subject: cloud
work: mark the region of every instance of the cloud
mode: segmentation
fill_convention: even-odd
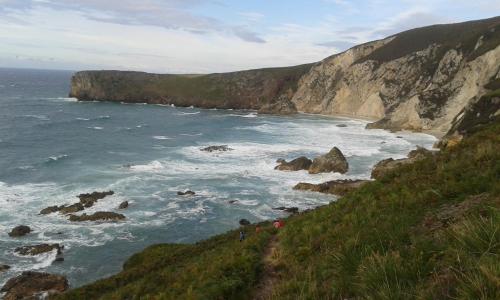
[[[140,1],[132,0],[23,0],[0,0],[1,7],[0,10],[1,14],[11,13],[15,11],[24,11],[39,8],[48,8],[56,10],[79,12],[83,16],[91,20],[124,25],[141,25],[161,27],[168,29],[182,30],[202,34],[213,32],[228,34],[233,34],[245,41],[257,43],[265,43],[264,39],[260,38],[257,33],[250,30],[239,25],[233,25],[227,24],[217,19],[201,15],[194,14],[191,10],[202,5],[212,4],[220,5],[219,2],[211,0],[142,0]],[[253,18],[257,17],[254,13]]]

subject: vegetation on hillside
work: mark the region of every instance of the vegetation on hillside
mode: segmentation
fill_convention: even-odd
[[[267,223],[262,224],[263,231],[255,234],[253,226],[247,227],[248,237],[243,243],[238,241],[238,231],[232,231],[192,245],[159,245],[151,247],[127,260],[122,272],[114,276],[68,292],[58,299],[251,299],[267,276],[264,256],[271,240],[277,240],[272,256],[275,280],[268,282],[273,285],[266,297],[274,299],[500,299],[500,122],[497,121],[468,136],[458,145],[410,165],[404,165],[377,181],[369,183],[332,204],[286,219],[285,227],[277,231]]]

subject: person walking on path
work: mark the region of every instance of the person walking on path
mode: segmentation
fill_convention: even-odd
[[[240,242],[242,242],[245,238],[245,233],[242,229],[240,232]]]

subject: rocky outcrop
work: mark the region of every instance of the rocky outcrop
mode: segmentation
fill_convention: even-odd
[[[55,295],[66,291],[69,287],[67,279],[62,276],[29,271],[28,272],[24,272],[19,276],[11,279],[1,288],[0,292],[6,293],[3,299],[6,300],[33,299],[39,299],[43,298],[43,295]]]
[[[294,190],[298,190],[318,192],[327,194],[331,194],[339,196],[343,196],[350,192],[359,188],[368,182],[368,180],[336,180],[318,184],[304,183],[300,183],[293,187]]]
[[[399,159],[396,160],[392,158],[386,159],[379,162],[373,167],[371,174],[371,178],[376,179],[380,179],[393,170],[401,166],[413,163],[419,160],[425,159],[425,158],[433,155],[433,152],[422,147],[418,147],[417,149],[410,152],[407,158]]]
[[[121,203],[120,204],[118,208],[121,209],[125,209],[129,207],[129,202],[127,201],[125,201]]]
[[[290,101],[288,97],[284,96],[285,97],[280,97],[277,102],[266,104],[261,107],[258,111],[259,114],[269,114],[288,115],[295,114],[298,112],[296,107],[294,103]]]
[[[289,100],[297,88],[297,81],[310,69],[311,64],[292,67],[260,69],[218,74],[196,75],[162,75],[137,72],[103,71],[85,71],[76,73],[72,79],[70,97],[75,97],[82,101],[97,100],[138,103],[165,104],[172,104],[176,106],[195,106],[203,108],[240,109],[251,109],[258,110],[264,105],[281,101],[285,98]]]
[[[181,191],[177,192],[177,195],[180,196],[192,196],[196,194],[196,193],[190,190],[188,190],[184,192]]]
[[[21,255],[29,255],[33,256],[48,252],[50,252],[57,249],[57,253],[60,254],[63,248],[64,247],[57,244],[41,244],[39,245],[27,246],[19,247],[14,250],[17,253]]]
[[[251,224],[251,222],[249,220],[245,219],[240,219],[239,224],[242,226],[246,226]]]
[[[71,215],[69,216],[69,220],[73,222],[97,221],[117,221],[125,219],[124,215],[112,212],[97,212],[91,215],[89,215],[85,214],[85,213],[79,216],[77,215]]]
[[[203,148],[199,149],[202,151],[209,152],[223,152],[235,150],[225,145],[218,145],[216,146],[210,146]]]
[[[90,208],[98,201],[106,197],[114,194],[113,191],[100,192],[94,191],[96,192],[81,194],[77,196],[80,200],[80,202],[75,203],[71,205],[51,206],[41,210],[40,214],[44,215],[59,212],[63,214],[72,214],[77,212],[82,211],[86,208]]]
[[[288,171],[292,171],[307,170],[311,167],[312,161],[306,157],[303,156],[288,162],[284,160],[279,160],[280,164],[280,165],[276,166],[274,170]]]
[[[275,210],[280,210],[288,213],[297,214],[299,212],[299,208],[297,207],[276,207],[272,209]]]
[[[429,26],[410,30],[379,40],[356,46],[342,53],[331,56],[316,64],[285,68],[265,69],[219,74],[197,75],[163,75],[134,72],[102,71],[86,71],[76,73],[72,80],[70,96],[84,100],[95,100],[156,103],[213,108],[256,109],[263,113],[289,114],[296,111],[310,113],[371,118],[377,120],[368,127],[395,130],[429,131],[441,136],[446,133],[463,110],[489,92],[486,86],[499,73],[500,57],[500,16],[490,19],[454,24]],[[495,115],[498,109],[488,115]]]
[[[8,271],[10,268],[10,266],[6,265],[0,264],[0,273]]]
[[[10,233],[8,235],[11,237],[19,237],[24,236],[30,233],[31,232],[31,228],[29,226],[21,225],[12,229]]]
[[[315,158],[312,163],[309,169],[309,173],[312,174],[324,173],[333,172],[337,172],[343,174],[348,171],[348,163],[342,152],[336,147],[335,147],[330,150],[330,152],[322,156]]]

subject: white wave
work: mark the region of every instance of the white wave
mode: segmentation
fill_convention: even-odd
[[[199,110],[198,112],[180,112],[175,115],[195,115],[200,114]]]
[[[163,169],[164,167],[161,162],[160,162],[156,160],[144,165],[134,165],[130,166],[130,168],[131,170],[144,172],[157,171]]]
[[[90,119],[88,118],[83,118],[80,117],[76,118],[76,120],[83,121],[90,121]]]
[[[30,114],[26,115],[23,115],[22,117],[38,119],[39,120],[48,121],[51,119],[47,116],[45,115],[37,115]]]
[[[87,127],[88,129],[101,130],[104,128],[102,127],[94,126],[96,127]]]
[[[167,140],[172,139],[172,138],[165,136],[153,136],[153,139],[160,140]]]
[[[112,117],[108,115],[102,115],[97,118],[99,119],[109,119]]]
[[[49,160],[47,161],[56,161],[70,157],[66,154],[61,154],[63,155],[51,156],[47,159]]]
[[[194,134],[179,134],[182,136],[193,136],[191,137],[196,136],[201,136],[204,134],[202,133],[196,133]]]

